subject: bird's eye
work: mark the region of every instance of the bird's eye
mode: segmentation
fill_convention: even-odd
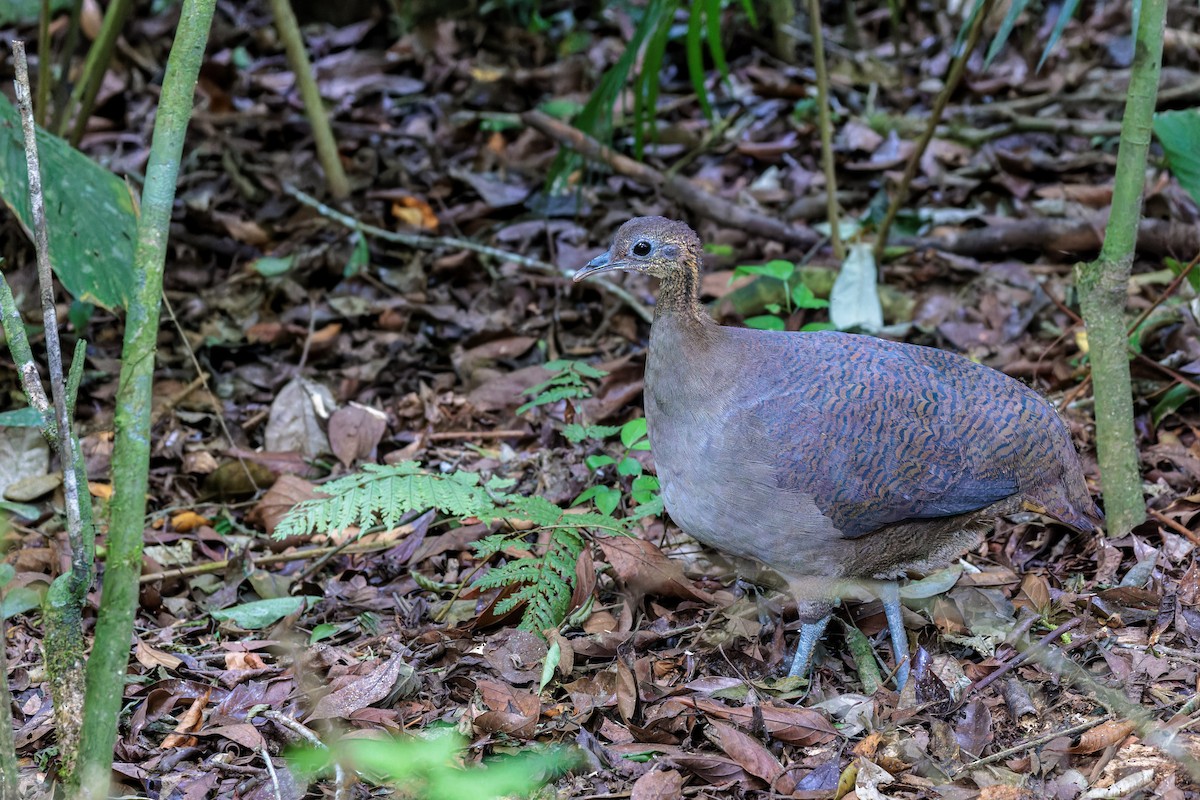
[[[651,244],[647,241],[643,240],[637,242],[632,249],[633,254],[637,256],[642,257],[649,255],[652,249]]]

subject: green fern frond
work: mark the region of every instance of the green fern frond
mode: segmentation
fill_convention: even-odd
[[[365,464],[362,471],[333,481],[322,487],[322,492],[328,496],[306,501],[294,507],[273,531],[276,538],[307,535],[316,532],[338,532],[353,527],[364,529],[377,525],[393,527],[408,514],[433,508],[449,516],[460,518],[469,517],[492,518],[499,516],[494,484],[483,486],[477,473],[458,471],[443,475],[424,472],[416,462],[402,462],[394,465]]]
[[[573,592],[576,565],[588,542],[580,527],[563,527],[555,530],[546,553],[541,557],[519,558],[492,569],[474,582],[476,588],[493,588],[516,586],[516,590],[496,604],[495,612],[502,615],[524,603],[525,607],[519,627],[541,635],[545,630],[558,627],[571,611],[570,602]]]

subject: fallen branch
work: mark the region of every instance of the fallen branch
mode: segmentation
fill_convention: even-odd
[[[904,237],[892,241],[897,245],[938,250],[965,256],[991,260],[1020,251],[1031,251],[1065,256],[1095,253],[1100,250],[1106,218],[1095,219],[1035,218],[965,230],[937,237]],[[1144,219],[1139,226],[1137,240],[1138,253],[1154,257],[1173,256],[1200,251],[1200,227],[1168,221]]]
[[[812,229],[788,224],[704,191],[686,178],[675,175],[667,175],[652,167],[620,154],[573,127],[537,110],[531,110],[520,115],[526,123],[559,144],[574,150],[586,159],[604,164],[617,173],[659,190],[665,195],[700,215],[762,237],[806,248],[813,247],[822,238]]]
[[[365,223],[324,204],[291,185],[284,184],[284,191],[295,199],[317,211],[321,215],[345,227],[381,239],[424,250],[434,250],[444,248],[464,249],[514,263],[529,269],[565,279],[567,274],[553,264],[467,239],[395,232]],[[599,278],[590,282],[605,292],[618,298],[646,322],[653,322],[653,313],[625,289],[604,278]]]

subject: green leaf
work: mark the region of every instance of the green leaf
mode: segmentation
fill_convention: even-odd
[[[616,460],[610,456],[602,454],[595,454],[585,457],[585,463],[589,469],[596,471],[603,467],[616,463]]]
[[[792,289],[792,300],[795,307],[803,309],[820,309],[829,307],[829,301],[821,298],[817,298],[809,287],[803,283],[799,283]]]
[[[636,476],[642,474],[643,468],[640,462],[631,457],[627,456],[619,462],[616,470],[619,475],[626,476]]]
[[[0,412],[0,427],[40,427],[43,421],[42,416],[37,410],[27,405],[26,407],[3,412]]]
[[[296,596],[254,601],[221,610],[214,610],[209,612],[212,617],[219,621],[231,621],[239,627],[248,630],[258,630],[271,625],[289,615],[297,613],[303,609],[306,601],[316,602],[323,598],[316,596]]]
[[[721,39],[721,16],[723,0],[703,0],[706,23],[706,41],[715,67],[723,80],[728,79],[729,71],[724,49]]]
[[[370,265],[370,252],[366,237],[360,232],[355,232],[350,239],[354,242],[351,255],[343,271],[343,276],[347,278],[353,277],[365,271]]]
[[[1053,30],[1048,38],[1036,68],[1038,73],[1054,47],[1061,37],[1066,25],[1074,15],[1079,5],[1079,0],[1066,0],[1060,8]]]
[[[756,329],[782,331],[786,329],[786,323],[780,318],[773,315],[761,315],[747,318],[744,322],[747,327]]]
[[[50,249],[55,273],[73,297],[113,310],[124,308],[134,289],[133,255],[137,221],[132,187],[57,137],[38,128],[37,135]],[[20,219],[26,232],[33,228],[28,192],[28,177],[19,112],[6,97],[0,96],[0,199]]]
[[[715,256],[728,257],[733,255],[734,251],[732,245],[712,243],[707,243],[703,245],[704,252]]]
[[[632,481],[631,496],[636,503],[643,504],[651,502],[656,498],[660,488],[659,480],[656,476],[648,475],[640,475]]]
[[[606,515],[612,515],[620,502],[621,494],[620,490],[612,487],[604,486],[597,486],[593,499],[594,504],[599,511]]]
[[[294,254],[282,257],[264,256],[252,262],[252,268],[264,277],[277,277],[285,274],[292,269],[295,258]]]
[[[583,426],[577,423],[567,423],[563,429],[563,436],[570,442],[578,444],[586,439],[597,440],[604,440],[614,435],[620,430],[620,426],[592,425]]]
[[[1028,4],[1028,0],[1013,0],[992,41],[985,57],[984,68],[987,69],[1008,39],[1018,18]]]
[[[712,120],[714,115],[705,81],[702,51],[703,9],[701,3],[693,3],[689,13],[689,21],[686,36],[685,47],[689,76],[702,112],[707,119]]]
[[[556,671],[561,660],[561,643],[556,639],[549,644],[547,655],[542,665],[542,670],[538,690],[539,694],[543,692],[545,688],[553,678]]]
[[[15,568],[10,564],[4,563],[0,563],[0,587],[5,586],[15,575]]]
[[[1182,384],[1176,384],[1169,389],[1152,409],[1152,423],[1156,428],[1165,418],[1176,411],[1188,400],[1195,396],[1195,392],[1190,388]]]
[[[1185,110],[1160,112],[1154,115],[1153,129],[1166,154],[1168,166],[1180,184],[1196,202],[1200,204],[1200,109],[1193,108]]]
[[[41,604],[41,599],[45,591],[44,587],[39,590],[29,586],[19,586],[5,592],[0,602],[0,617],[7,619],[19,614],[38,608]]]
[[[339,631],[339,626],[329,623],[323,623],[314,627],[310,634],[309,641],[310,645],[332,637]]]
[[[836,330],[836,326],[829,322],[814,322],[803,325],[800,330],[803,332],[814,332]]]
[[[730,282],[739,277],[746,275],[757,275],[769,277],[785,282],[790,280],[795,271],[795,265],[791,262],[784,260],[776,259],[762,265],[749,265],[737,266],[734,270]]]
[[[539,109],[548,115],[561,120],[568,120],[574,117],[581,112],[584,106],[576,100],[564,99],[563,98],[550,100],[539,105]]]
[[[622,425],[620,430],[621,442],[626,448],[630,448],[637,442],[647,436],[647,423],[645,417],[633,419]]]
[[[1184,271],[1186,265],[1175,259],[1168,257],[1164,259],[1166,265],[1176,277]],[[1187,273],[1187,279],[1193,290],[1200,292],[1200,269],[1194,268]]]

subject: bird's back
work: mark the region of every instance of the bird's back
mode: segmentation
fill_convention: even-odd
[[[655,322],[647,374],[647,418],[667,508],[684,530],[718,547],[811,575],[855,551],[847,543],[899,523],[946,520],[1005,503],[1034,508],[1080,530],[1093,530],[1100,517],[1088,493],[1079,460],[1065,425],[1045,399],[1013,378],[941,350],[840,333],[805,334],[756,331],[665,319]]]

